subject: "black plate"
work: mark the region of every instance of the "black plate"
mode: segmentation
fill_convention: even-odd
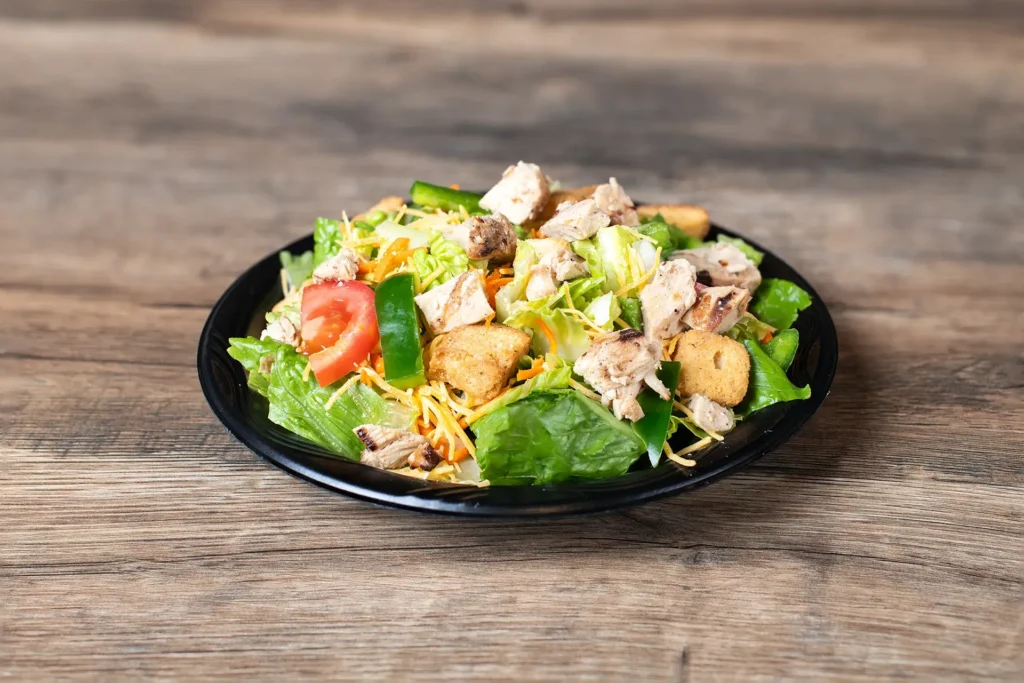
[[[634,505],[696,488],[731,473],[765,455],[792,437],[820,406],[829,391],[837,365],[838,345],[835,328],[824,303],[807,281],[792,268],[763,247],[746,240],[766,255],[760,267],[763,277],[790,279],[812,295],[814,303],[800,314],[795,326],[800,332],[800,347],[788,374],[799,387],[809,382],[813,393],[809,400],[773,405],[742,422],[722,441],[698,453],[696,467],[682,468],[664,458],[657,468],[636,469],[622,476],[602,481],[535,486],[481,488],[423,481],[371,468],[333,455],[267,420],[266,402],[248,389],[244,369],[227,354],[228,337],[258,335],[264,324],[263,316],[281,296],[278,253],[271,253],[237,279],[214,306],[202,332],[198,350],[198,374],[203,391],[213,411],[229,432],[256,454],[297,477],[356,498],[390,506],[429,512],[491,517],[536,517],[593,513]],[[294,253],[312,249],[312,234],[282,248]],[[715,225],[709,234],[737,235]]]

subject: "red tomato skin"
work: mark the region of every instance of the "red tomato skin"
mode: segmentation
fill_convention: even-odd
[[[336,282],[330,281],[308,286],[303,290],[301,309],[301,335],[308,351],[312,370],[320,386],[327,386],[348,374],[367,358],[380,341],[374,305],[374,292],[365,283],[354,281]]]

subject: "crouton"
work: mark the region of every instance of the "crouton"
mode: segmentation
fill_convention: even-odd
[[[684,398],[698,393],[723,406],[731,407],[740,403],[746,395],[749,381],[750,367],[749,355],[744,345],[730,338],[699,330],[691,330],[682,334],[677,344],[673,359],[680,362],[681,367],[677,393]]]
[[[365,220],[369,215],[378,210],[386,213],[397,212],[405,203],[405,199],[398,196],[389,196],[381,199],[373,206],[369,209],[357,215],[351,219],[352,221],[361,220]]]
[[[486,402],[499,394],[515,371],[519,360],[530,349],[531,339],[527,333],[501,324],[461,326],[439,337],[431,346],[431,351],[427,360],[427,375],[429,379],[446,382],[456,388],[464,391],[480,402]]]
[[[635,207],[637,212],[642,220],[652,218],[660,213],[667,223],[676,227],[691,236],[704,239],[709,231],[710,225],[708,213],[702,207],[691,205],[659,204],[649,204]]]

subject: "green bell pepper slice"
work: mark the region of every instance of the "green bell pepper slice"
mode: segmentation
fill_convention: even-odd
[[[416,180],[412,185],[410,191],[411,202],[424,206],[438,208],[447,211],[458,211],[461,204],[468,212],[472,213],[481,211],[479,204],[482,195],[466,191],[456,190],[447,187],[435,185]]]
[[[790,328],[776,332],[772,340],[762,345],[762,347],[765,351],[784,371],[788,370],[794,359],[799,345],[799,334],[796,329]]]
[[[633,424],[634,430],[645,442],[651,465],[656,467],[659,462],[668,433],[673,407],[673,401],[663,399],[652,389],[646,386],[637,398],[645,416]],[[677,386],[680,370],[680,363],[673,361],[662,361],[661,368],[657,371],[657,376],[673,395]]]
[[[416,290],[412,273],[401,273],[387,278],[376,287],[374,300],[385,372],[386,381],[397,388],[402,389],[415,387],[426,383],[419,323],[414,298]]]

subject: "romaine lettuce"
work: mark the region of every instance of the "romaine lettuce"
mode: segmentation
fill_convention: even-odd
[[[429,236],[428,249],[415,251],[412,258],[413,267],[420,280],[424,280],[439,268],[443,268],[442,273],[425,287],[424,291],[428,291],[468,271],[469,260],[465,251],[456,242],[446,239],[439,231],[432,231]]]
[[[621,319],[631,327],[638,330],[643,330],[642,308],[638,298],[628,297],[623,297],[618,299],[621,309]]]
[[[751,313],[761,320],[778,329],[785,329],[790,327],[797,319],[799,312],[810,306],[812,301],[808,293],[794,283],[786,280],[769,278],[764,280],[758,288],[749,309]]]
[[[603,406],[570,389],[535,393],[502,408],[474,423],[478,462],[484,478],[496,485],[521,484],[545,484],[565,481],[602,479],[623,474],[645,450],[645,444],[629,425],[618,420]]]
[[[495,296],[496,319],[500,322],[504,322],[512,313],[512,304],[524,299],[526,287],[529,280],[530,269],[535,265],[538,259],[535,249],[529,240],[522,240],[517,243],[517,249],[513,264],[514,275],[512,281],[500,289]]]
[[[321,217],[316,219],[314,233],[313,267],[318,266],[330,257],[339,253],[341,236],[340,221]]]
[[[611,331],[615,320],[621,315],[622,311],[619,303],[619,299],[609,292],[594,300],[584,309],[584,314],[596,324],[606,330]]]
[[[592,239],[596,248],[599,270],[591,270],[592,274],[604,274],[607,291],[616,292],[638,280],[645,271],[639,255],[632,246],[639,238],[637,232],[623,226],[616,225],[601,228]]]
[[[504,321],[506,325],[529,332],[532,336],[532,350],[534,355],[546,354],[552,351],[547,335],[542,331],[545,325],[553,334],[557,343],[557,355],[566,361],[573,362],[589,348],[590,340],[580,319],[558,308],[553,309],[546,305],[545,299],[533,302],[519,302],[514,305],[512,314]]]
[[[351,430],[362,424],[373,424],[404,429],[411,427],[414,417],[409,408],[383,398],[371,389],[360,383],[355,383],[327,409],[325,405],[338,386],[321,387],[312,375],[304,380],[303,375],[308,359],[290,346],[272,341],[249,338],[231,338],[228,353],[249,371],[249,386],[269,399],[269,420],[328,450],[353,460],[358,459],[364,446]],[[260,372],[260,362],[266,356],[273,358],[268,372]]]
[[[662,248],[663,257],[674,250],[687,249],[701,247],[704,243],[701,239],[688,235],[677,227],[666,223],[662,220],[653,220],[636,228],[638,232],[654,239],[658,246]]]
[[[298,288],[307,280],[312,277],[312,273],[314,269],[314,255],[312,251],[307,251],[297,256],[285,251],[279,252],[279,259],[288,279],[288,284],[293,288]]]
[[[798,389],[788,378],[785,371],[773,360],[757,341],[748,339],[743,342],[749,352],[751,363],[751,380],[745,399],[736,410],[737,415],[746,415],[776,403],[809,398],[811,394],[809,385]]]
[[[548,354],[544,361],[546,369],[538,375],[504,393],[498,398],[487,404],[487,409],[477,419],[481,419],[505,406],[520,400],[530,395],[534,392],[568,388],[572,373],[572,367],[564,362],[556,355]]]

